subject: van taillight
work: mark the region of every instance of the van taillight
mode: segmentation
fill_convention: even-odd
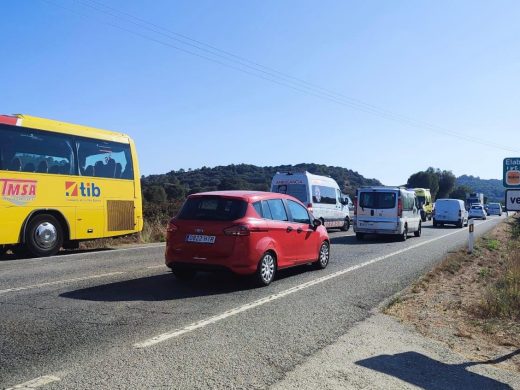
[[[354,216],[357,216],[357,208],[358,200],[356,196],[354,199],[353,205],[354,203]]]
[[[246,236],[250,235],[250,230],[249,226],[245,225],[234,225],[223,230],[224,234],[228,236]]]
[[[169,221],[167,225],[166,231],[169,233],[174,233],[178,230],[178,226],[177,226],[171,221]]]
[[[458,216],[461,217],[462,215],[462,213],[460,209],[458,212]]]
[[[398,201],[398,217],[402,217],[403,210],[402,199],[399,198]]]

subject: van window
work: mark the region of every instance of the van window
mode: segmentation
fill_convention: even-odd
[[[403,202],[403,210],[405,211],[409,211],[413,210],[415,201],[415,197],[413,195],[409,194],[403,194],[403,198],[402,196]]]
[[[337,196],[336,189],[331,187],[322,186],[316,185],[312,185],[312,195],[313,203],[328,204],[337,204]]]
[[[362,208],[381,209],[388,209],[396,207],[396,192],[378,192],[372,191],[370,192],[360,192],[359,206]]]
[[[278,185],[273,185],[272,192],[287,194],[292,196],[304,203],[308,202],[307,190],[307,186],[304,184],[282,184]]]

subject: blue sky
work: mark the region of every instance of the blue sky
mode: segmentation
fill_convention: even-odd
[[[3,0],[1,5],[0,113],[23,113],[124,132],[136,139],[142,174],[164,173],[174,169],[244,163],[271,165],[311,162],[345,167],[388,184],[402,184],[413,173],[431,166],[486,178],[501,178],[503,157],[520,156],[520,3],[516,1],[288,1],[213,1]],[[179,50],[175,46],[203,55],[211,55],[172,39],[176,32],[342,95],[377,107],[376,113],[361,111],[341,99],[341,104],[265,80]],[[155,31],[146,30],[141,22],[115,12],[121,11],[154,24]],[[415,120],[389,120],[379,109]],[[229,65],[252,71],[233,61],[212,57]],[[445,131],[458,133],[458,137],[447,136]],[[493,144],[513,149],[509,152]]]

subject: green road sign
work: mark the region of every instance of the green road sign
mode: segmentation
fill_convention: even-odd
[[[509,188],[520,188],[520,157],[512,157],[508,158],[505,158],[503,164],[503,183],[504,187]]]

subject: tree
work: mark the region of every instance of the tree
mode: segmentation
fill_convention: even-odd
[[[167,200],[167,196],[165,191],[163,187],[161,186],[156,185],[145,188],[143,191],[144,198],[149,202],[154,203],[159,203],[166,202]]]
[[[466,199],[466,195],[472,191],[473,190],[469,187],[464,185],[458,185],[454,190],[453,189],[449,195],[450,198],[463,200],[464,202]]]
[[[439,198],[444,198],[448,197],[455,187],[456,179],[455,175],[450,171],[445,171],[447,170],[441,171],[439,170],[436,172],[439,178],[439,190],[437,196]]]
[[[429,168],[425,171],[420,171],[411,175],[407,182],[407,187],[416,188],[429,188],[433,198],[435,198],[437,193],[439,189],[439,180],[438,176],[433,168]]]

